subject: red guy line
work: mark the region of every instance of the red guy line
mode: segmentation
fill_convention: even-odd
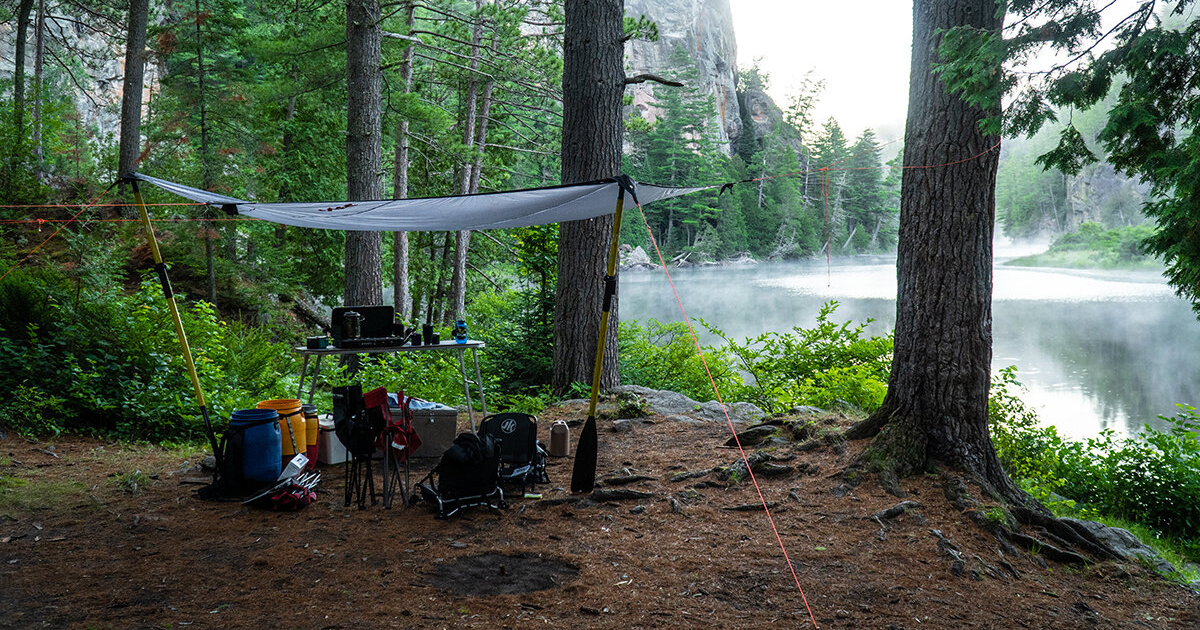
[[[819,628],[778,529],[744,451],[728,413],[695,332],[667,268],[666,264],[640,203],[636,203],[661,265],[692,338],[695,347],[704,367],[710,383],[725,416],[733,437],[759,498],[786,562],[815,628]]]
[[[26,261],[43,246],[52,239],[71,222],[75,220],[82,213],[93,206],[115,186],[117,182],[114,182],[89,203],[81,208],[71,219],[59,227],[47,238],[35,247],[2,275],[0,275],[0,281],[7,277],[10,273]]]

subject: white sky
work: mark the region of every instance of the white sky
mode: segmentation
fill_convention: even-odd
[[[804,0],[730,0],[737,41],[739,66],[748,66],[755,57],[761,57],[760,67],[770,75],[769,95],[784,109],[791,95],[795,94],[806,73],[812,69],[814,78],[825,80],[825,87],[815,109],[814,120],[822,124],[832,115],[851,140],[869,126],[883,143],[901,138],[906,114],[911,43],[912,0],[858,0],[839,2]]]

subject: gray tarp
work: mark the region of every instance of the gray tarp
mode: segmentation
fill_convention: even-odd
[[[616,180],[472,195],[394,200],[285,203],[258,203],[217,194],[136,173],[129,176],[196,202],[222,207],[233,205],[240,215],[282,224],[313,228],[355,231],[441,231],[513,228],[586,219],[614,213],[619,185]],[[644,204],[717,187],[673,188],[633,182],[638,202]]]

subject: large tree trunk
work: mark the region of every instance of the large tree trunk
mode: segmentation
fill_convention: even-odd
[[[369,200],[382,198],[381,57],[381,12],[379,0],[347,0],[347,56],[348,78],[347,129],[347,192],[349,200]],[[382,238],[379,232],[352,231],[347,234],[345,254],[345,305],[374,305],[382,303]]]
[[[998,35],[1004,18],[993,0],[916,0],[915,5],[909,106],[905,138],[897,267],[898,286],[894,357],[887,395],[881,408],[847,434],[854,438],[878,434],[862,457],[889,490],[900,495],[899,478],[927,470],[934,460],[975,475],[1012,499],[1020,495],[1000,466],[988,435],[987,412],[991,357],[992,240],[995,211],[994,193],[999,152],[990,150],[1000,139],[980,133],[979,120],[1000,113],[971,106],[949,91],[931,68],[944,30],[966,24]]]
[[[135,169],[141,146],[140,127],[144,81],[145,55],[149,0],[131,0],[129,9],[125,59],[125,71],[123,85],[118,162],[118,175],[123,176]]]
[[[562,151],[562,183],[575,183],[619,175],[622,138],[621,108],[624,83],[623,60],[623,0],[565,0]],[[603,303],[607,256],[613,225],[613,215],[561,224],[558,247],[558,278],[555,305],[553,368],[553,388],[562,393],[574,382],[590,382],[598,340],[600,316]],[[602,389],[618,385],[617,352],[618,301],[613,298],[605,347],[607,358],[599,380]]]

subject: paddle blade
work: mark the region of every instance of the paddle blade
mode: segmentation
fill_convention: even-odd
[[[572,476],[571,489],[572,493],[589,493],[593,491],[595,484],[598,448],[598,441],[596,421],[594,417],[588,417],[578,441]]]

